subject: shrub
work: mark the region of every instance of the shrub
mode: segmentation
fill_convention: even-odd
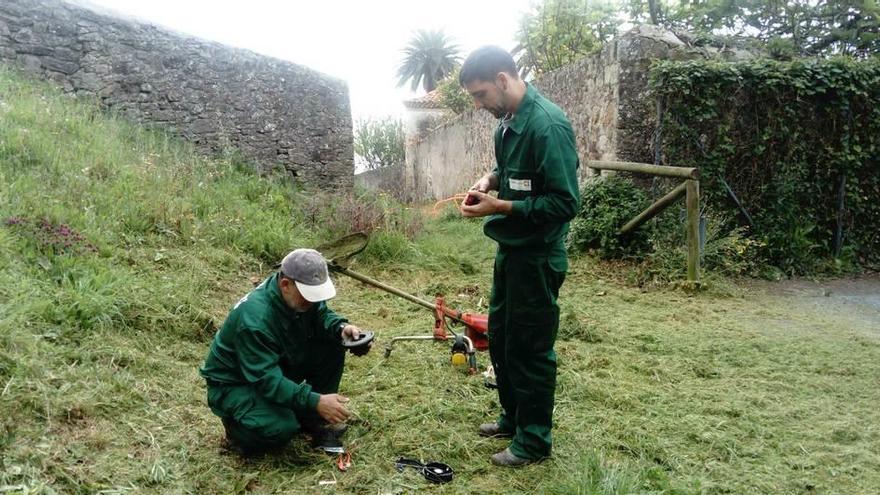
[[[767,261],[763,254],[764,245],[761,241],[748,236],[746,229],[738,227],[731,230],[728,226],[731,222],[727,216],[710,212],[704,212],[705,232],[705,239],[701,256],[701,270],[725,276],[757,276],[763,273]],[[666,283],[683,279],[686,275],[687,243],[683,209],[673,206],[657,217],[650,227],[649,241],[650,250],[636,270],[634,282],[640,285],[652,282]]]
[[[405,160],[405,132],[403,122],[397,118],[388,117],[383,119],[369,119],[358,121],[355,127],[353,139],[354,151],[358,159],[358,163],[365,166],[368,171],[402,164]]]
[[[618,233],[619,229],[647,207],[649,202],[647,194],[627,178],[616,175],[589,181],[583,187],[581,210],[572,222],[568,241],[569,249],[574,252],[590,251],[604,259],[617,259],[624,258],[639,261],[630,277],[632,282],[641,285],[654,282],[665,283],[682,279],[686,276],[687,244],[685,225],[685,211],[682,204],[673,205],[623,238]],[[760,275],[765,268],[766,260],[763,241],[749,237],[743,227],[729,228],[732,222],[726,214],[713,214],[711,210],[704,212],[705,234],[701,265],[704,270],[724,275]]]
[[[640,257],[647,246],[647,234],[644,229],[639,229],[625,237],[620,237],[617,233],[622,226],[648,206],[649,202],[645,193],[635,185],[629,179],[616,175],[588,180],[581,191],[581,206],[577,216],[572,222],[568,242],[569,249],[575,252],[592,251],[603,258],[628,257]]]

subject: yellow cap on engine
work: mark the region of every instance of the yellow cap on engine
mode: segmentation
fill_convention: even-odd
[[[453,353],[451,359],[453,365],[464,365],[467,363],[467,359],[465,354],[463,353]]]

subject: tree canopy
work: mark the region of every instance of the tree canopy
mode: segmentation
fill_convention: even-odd
[[[623,26],[636,23],[651,23],[677,32],[685,31],[693,34],[696,44],[744,45],[763,50],[774,56],[823,56],[839,54],[861,57],[876,56],[880,51],[880,7],[877,0],[624,0],[617,2],[602,0],[543,0],[521,18],[517,39],[518,45],[513,52],[523,75],[539,74],[557,69],[579,58],[597,51]]]
[[[451,39],[441,31],[418,30],[403,51],[404,56],[397,72],[399,87],[410,81],[413,92],[421,85],[426,92],[433,91],[439,82],[449,75],[459,66],[461,59],[458,46],[452,43]]]
[[[516,37],[518,44],[512,51],[522,76],[552,71],[600,49],[602,45],[613,37],[621,21],[618,17],[620,6],[607,1],[597,2],[586,0],[546,0],[542,3],[536,4],[531,11],[522,17]]]
[[[787,45],[796,55],[820,55],[843,54],[861,56],[876,54],[880,48],[880,9],[876,0],[701,0],[692,1],[629,0],[626,11],[633,20],[649,22],[673,29],[679,29],[706,35],[728,35],[765,44]]]

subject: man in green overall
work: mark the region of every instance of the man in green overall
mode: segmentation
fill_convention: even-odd
[[[279,271],[266,279],[234,306],[214,340],[200,374],[206,379],[208,406],[222,420],[230,446],[246,455],[258,454],[285,446],[301,428],[311,435],[315,446],[329,452],[342,452],[342,445],[339,439],[349,414],[345,404],[348,399],[337,393],[342,374],[346,348],[342,346],[342,338],[357,339],[361,330],[330,310],[324,301],[335,296],[335,288],[329,276],[326,261],[316,250],[298,249],[284,257]],[[351,350],[359,355],[367,354],[370,345]]]
[[[497,422],[480,425],[480,435],[513,438],[508,448],[492,456],[492,463],[508,466],[524,465],[548,457],[551,453],[551,432],[556,380],[556,357],[554,346],[559,322],[558,293],[568,269],[564,241],[579,204],[577,170],[579,163],[573,130],[563,111],[518,77],[515,64],[509,53],[497,47],[488,46],[476,50],[465,60],[460,73],[460,83],[472,97],[477,109],[484,108],[501,121],[494,134],[496,167],[474,184],[460,208],[465,217],[487,217],[483,232],[498,243],[489,313],[489,332],[490,354],[495,373],[502,410]],[[497,189],[497,198],[486,193]]]

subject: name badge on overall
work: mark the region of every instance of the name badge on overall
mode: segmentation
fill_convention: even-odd
[[[510,179],[509,181],[510,189],[517,191],[532,191],[532,183],[530,179]]]

